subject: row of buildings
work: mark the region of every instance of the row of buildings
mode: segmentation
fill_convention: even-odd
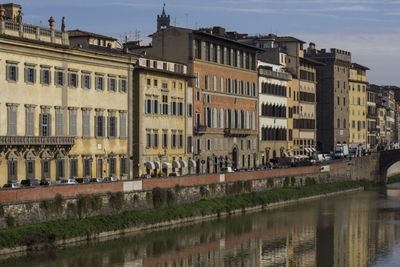
[[[114,38],[80,30],[65,31],[64,20],[61,31],[54,29],[54,18],[49,19],[49,28],[23,24],[20,4],[5,4],[0,7],[0,150],[0,178],[2,184],[23,179],[63,179],[73,177],[105,177],[113,175],[126,179],[148,174],[158,176],[179,171],[183,173],[215,173],[226,167],[252,168],[278,158],[305,158],[317,151],[332,151],[336,143],[347,143],[366,150],[397,143],[398,108],[392,91],[368,86],[366,79],[366,67],[352,62],[350,52],[334,49],[329,52],[317,50],[312,42],[305,51],[303,41],[293,37],[265,36],[253,36],[231,32],[219,27],[195,30],[170,26],[170,17],[163,11],[157,19],[157,30],[152,36],[151,45],[144,46],[138,41],[127,41],[122,45]]]

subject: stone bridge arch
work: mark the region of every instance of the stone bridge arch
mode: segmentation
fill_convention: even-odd
[[[384,184],[388,183],[387,182],[387,172],[390,167],[395,163],[400,161],[400,149],[398,149],[394,150],[380,151],[379,160],[379,169],[380,181],[377,181]]]

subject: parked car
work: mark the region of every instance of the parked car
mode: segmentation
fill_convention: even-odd
[[[104,182],[115,182],[119,181],[119,178],[115,177],[116,176],[111,176],[106,178],[105,177]]]
[[[221,168],[221,172],[226,173],[230,173],[234,172],[232,168],[233,167],[223,167],[225,168]]]
[[[76,178],[75,180],[79,183],[90,183],[90,178],[83,177],[85,178]]]
[[[174,177],[181,176],[180,172],[173,172],[169,174],[169,176]]]
[[[70,178],[72,179],[66,179],[61,181],[61,184],[78,184],[78,182],[74,179]]]
[[[7,188],[12,189],[22,188],[23,186],[19,183],[7,183],[3,185],[3,188]]]
[[[102,183],[104,181],[103,178],[92,178],[91,181],[93,183]]]
[[[142,174],[140,178],[144,179],[148,179],[152,178],[150,174]]]
[[[52,186],[59,185],[60,183],[60,181],[55,181],[41,180],[40,182],[40,186]]]
[[[36,179],[25,179],[27,180],[22,180],[21,183],[22,186],[29,187],[35,187],[40,186],[40,181]]]

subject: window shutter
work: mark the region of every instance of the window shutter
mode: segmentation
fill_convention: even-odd
[[[111,123],[111,117],[107,117],[107,136],[110,137],[111,137],[111,126],[110,121]]]
[[[48,136],[51,136],[52,134],[52,118],[51,114],[48,114]]]
[[[66,80],[66,76],[65,78],[66,75],[65,72],[62,72],[62,85],[65,85]]]
[[[111,91],[111,78],[108,78],[108,91]]]
[[[97,137],[98,137],[98,126],[99,128],[98,121],[98,116],[96,116],[94,117],[95,123],[95,132],[94,136]]]
[[[169,103],[167,106],[167,114],[170,115],[171,113],[171,107]]]
[[[32,112],[28,112],[27,115],[27,135],[32,136],[34,135],[34,113]]]
[[[19,77],[19,70],[18,66],[15,66],[16,72],[16,81],[18,81]]]
[[[39,128],[40,134],[39,132],[40,136],[43,136],[43,124],[42,126],[43,118],[43,114],[40,114],[39,119]]]
[[[27,82],[28,80],[28,69],[26,68],[24,68],[24,82]]]
[[[10,80],[10,76],[9,78],[10,74],[10,66],[7,65],[6,68],[6,80]]]
[[[101,125],[102,123],[101,128],[102,126],[102,135],[104,138],[105,134],[105,118],[106,117],[102,116]]]
[[[118,132],[118,122],[117,117],[113,117],[114,123],[114,136],[117,137],[118,135],[117,130]]]

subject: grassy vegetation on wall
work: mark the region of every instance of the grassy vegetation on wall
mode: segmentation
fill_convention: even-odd
[[[400,174],[395,175],[390,177],[388,177],[388,184],[395,183],[400,183]]]
[[[326,184],[312,184],[305,187],[300,187],[284,188],[262,192],[256,192],[213,199],[203,200],[193,203],[174,206],[169,206],[173,201],[169,200],[166,206],[162,205],[164,201],[167,201],[168,193],[160,189],[153,190],[152,195],[154,204],[160,208],[150,209],[152,210],[130,211],[115,215],[102,215],[88,218],[61,220],[48,222],[40,224],[19,226],[0,229],[0,247],[3,248],[25,245],[31,246],[39,243],[52,244],[55,240],[59,240],[81,236],[88,236],[107,231],[124,229],[129,227],[153,224],[178,219],[196,216],[220,213],[250,207],[311,196],[349,189],[368,185],[369,182],[363,181],[349,181]],[[243,184],[242,187],[232,188],[232,191],[249,189],[250,185]],[[119,204],[120,200],[120,196],[113,196],[115,201]],[[120,208],[118,204],[116,208]]]

